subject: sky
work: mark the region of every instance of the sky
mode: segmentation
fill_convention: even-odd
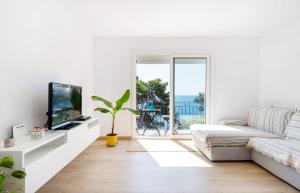
[[[205,92],[205,84],[206,64],[185,64],[175,63],[175,95],[196,95],[200,92]],[[170,64],[137,64],[137,76],[144,81],[147,81],[158,78],[162,79],[165,83],[165,81],[170,82]]]

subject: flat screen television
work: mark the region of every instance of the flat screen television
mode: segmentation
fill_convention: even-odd
[[[76,86],[58,83],[51,82],[48,89],[49,93],[48,104],[48,129],[58,129],[69,124],[72,124],[73,121],[81,117],[82,117],[82,89],[80,86]]]

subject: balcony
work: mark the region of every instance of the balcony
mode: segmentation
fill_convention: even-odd
[[[164,104],[138,104],[137,108],[142,114],[136,118],[136,123],[137,127],[136,131],[139,136],[167,136],[171,134],[170,123],[169,106],[168,102]],[[174,128],[173,135],[183,135],[190,134],[190,128],[189,130],[191,124],[201,124],[205,123],[205,113],[203,104],[199,104],[192,102],[176,102],[174,108],[175,106],[174,119]]]

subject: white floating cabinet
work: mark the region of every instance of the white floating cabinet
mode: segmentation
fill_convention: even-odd
[[[10,156],[14,158],[15,162],[14,169],[24,170],[28,174],[24,180],[25,188],[25,193],[34,193],[55,175],[86,148],[100,136],[100,127],[99,120],[95,118],[92,118],[86,121],[80,122],[81,124],[69,130],[51,130],[46,132],[44,137],[37,141],[31,140],[30,136],[16,141],[16,146],[9,148],[1,148],[0,155],[1,157],[6,156]]]

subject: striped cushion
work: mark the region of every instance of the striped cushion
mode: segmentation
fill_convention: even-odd
[[[249,115],[248,126],[253,127],[259,129],[262,121],[265,116],[265,112],[270,108],[253,107],[251,109],[250,107]]]
[[[292,113],[288,110],[283,109],[265,108],[264,108],[255,107],[250,109],[249,116],[249,121],[248,125],[250,126],[266,132],[274,133],[276,134],[283,135],[284,130],[291,117]]]
[[[286,134],[285,132],[286,138],[294,139],[299,140],[300,140],[300,113],[294,113],[292,117],[290,122],[288,124],[286,130]]]
[[[293,113],[288,110],[280,109],[273,109],[269,111],[268,112],[266,115],[264,125],[264,131],[272,133],[277,133],[275,134],[283,135],[284,132],[287,125],[290,120]]]
[[[283,109],[288,110],[294,112],[300,112],[300,108],[299,107],[295,107],[281,106],[272,106],[272,108],[277,109]]]

